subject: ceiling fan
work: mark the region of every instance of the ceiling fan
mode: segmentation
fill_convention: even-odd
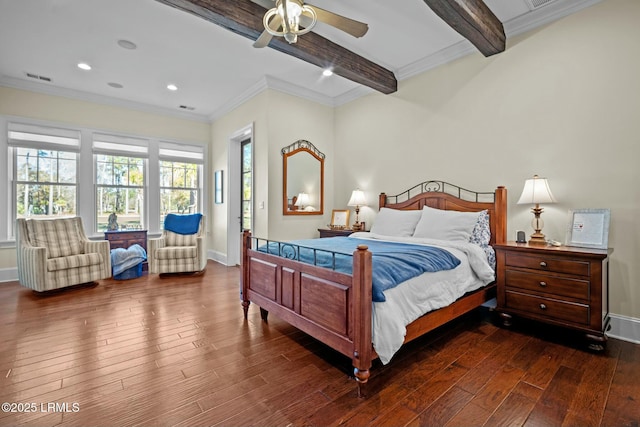
[[[298,36],[308,32],[320,21],[339,29],[355,37],[362,37],[368,30],[367,24],[339,15],[309,4],[305,4],[303,0],[275,0],[275,8],[273,0],[251,0],[255,3],[268,9],[263,19],[265,30],[258,38],[252,46],[259,48],[266,47],[274,36],[282,36],[289,44],[296,43]]]

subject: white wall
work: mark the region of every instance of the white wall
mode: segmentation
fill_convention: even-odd
[[[516,230],[530,231],[530,206],[516,205],[525,180],[535,174],[548,178],[558,204],[545,206],[543,231],[550,238],[564,240],[569,208],[611,208],[609,245],[615,249],[610,263],[611,313],[640,318],[640,196],[640,119],[640,57],[638,53],[640,0],[607,0],[567,18],[508,42],[505,52],[490,58],[474,54],[400,83],[398,93],[386,96],[375,94],[336,109],[336,146],[340,147],[341,156],[336,157],[336,200],[347,200],[351,189],[357,186],[366,191],[372,206],[362,211],[369,224],[377,206],[377,193],[397,194],[424,180],[439,179],[483,192],[504,184],[509,190],[509,239],[514,240]],[[352,166],[355,157],[361,160],[358,168]]]
[[[313,102],[272,90],[266,90],[225,116],[215,121],[212,126],[212,169],[223,169],[228,176],[228,148],[230,137],[240,129],[253,123],[254,130],[254,227],[253,234],[260,237],[285,240],[295,238],[318,237],[317,228],[327,225],[331,214],[333,195],[333,166],[335,162],[333,129],[334,125],[333,109]],[[308,140],[326,155],[325,168],[325,192],[324,215],[294,216],[284,216],[282,212],[282,157],[280,149],[300,139]],[[227,235],[227,217],[228,207],[226,203],[221,205],[213,205],[213,227],[209,247],[218,253],[226,255]],[[229,200],[228,189],[229,179],[225,179],[224,200]],[[260,208],[262,202],[265,208]]]
[[[228,164],[229,160],[229,145],[231,137],[239,130],[253,124],[254,158],[254,177],[255,185],[253,199],[263,201],[268,199],[268,187],[262,183],[268,182],[269,166],[263,159],[267,158],[268,136],[268,92],[262,92],[230,113],[215,121],[212,126],[212,135],[211,164],[213,170],[222,170],[225,177],[223,184],[223,204],[214,204],[210,210],[212,218],[212,234],[209,240],[208,247],[216,253],[216,258],[225,259],[227,252],[227,227],[229,196],[229,183],[232,178],[229,174]],[[268,216],[266,210],[255,210],[254,215],[255,232],[259,234],[266,234],[268,227]]]
[[[270,101],[269,134],[270,143],[269,154],[270,171],[269,176],[269,237],[275,239],[282,240],[318,237],[318,228],[325,226],[330,222],[331,211],[333,207],[334,187],[334,167],[337,157],[334,148],[334,113],[332,108],[275,91],[269,91],[269,97]],[[282,192],[283,176],[282,172],[283,160],[280,150],[300,139],[308,140],[321,152],[325,154],[324,189],[324,215],[290,216],[283,216],[283,197]]]

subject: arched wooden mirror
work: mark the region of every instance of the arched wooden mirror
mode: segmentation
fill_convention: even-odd
[[[283,158],[283,215],[323,215],[324,181],[324,161],[325,155],[321,152],[311,143],[305,140],[299,140],[281,150]]]

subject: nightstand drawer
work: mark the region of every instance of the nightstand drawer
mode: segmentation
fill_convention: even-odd
[[[547,293],[553,296],[562,296],[589,301],[589,288],[590,282],[586,280],[571,279],[536,273],[529,273],[520,271],[506,270],[506,285],[507,289],[512,287]]]
[[[589,306],[582,304],[566,302],[508,291],[506,293],[506,307],[531,313],[553,319],[566,321],[585,325],[589,325],[590,319]]]
[[[561,259],[543,255],[527,255],[511,252],[507,252],[505,257],[506,265],[509,266],[533,269],[544,271],[550,271],[583,276],[589,276],[589,262],[576,260]]]

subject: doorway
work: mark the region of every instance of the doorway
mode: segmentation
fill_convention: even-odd
[[[228,186],[227,239],[227,266],[240,265],[241,251],[241,237],[243,229],[253,229],[253,123],[237,131],[230,137],[228,151],[229,155],[228,164]]]

